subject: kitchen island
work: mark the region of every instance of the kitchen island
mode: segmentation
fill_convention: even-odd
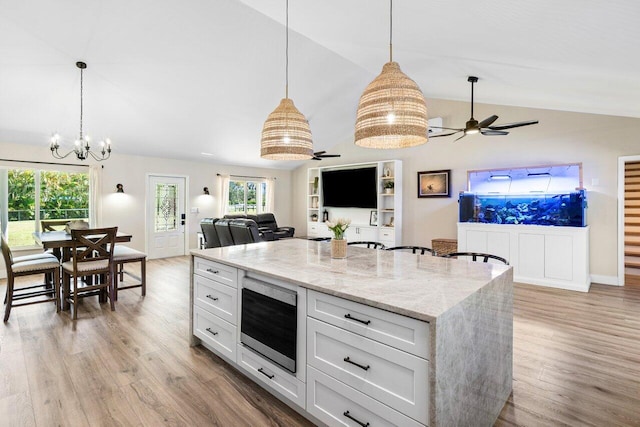
[[[192,251],[191,345],[201,344],[224,358],[312,421],[329,424],[364,425],[368,422],[382,425],[489,426],[494,423],[512,389],[513,325],[513,271],[509,266],[478,263],[398,252],[349,247],[347,259],[331,259],[330,244],[297,239]],[[297,293],[297,368],[293,373],[248,349],[241,337],[243,287],[259,280]]]

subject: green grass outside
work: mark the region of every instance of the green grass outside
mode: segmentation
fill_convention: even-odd
[[[13,249],[24,247],[32,247],[36,245],[33,235],[33,231],[40,231],[36,229],[34,220],[28,220],[24,221],[8,221],[8,240],[9,246]],[[79,218],[75,220],[83,220],[87,221],[87,219]]]

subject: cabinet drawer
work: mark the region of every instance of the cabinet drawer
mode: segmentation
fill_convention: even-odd
[[[203,309],[194,305],[194,313],[193,324],[194,334],[204,342],[230,360],[236,362],[236,327]]]
[[[194,273],[201,276],[214,280],[232,287],[237,288],[238,280],[238,271],[236,268],[212,261],[197,257],[194,257]]]
[[[309,366],[307,373],[307,400],[306,411],[329,426],[347,426],[351,427],[366,426],[388,426],[419,427],[423,425],[377,401]]]
[[[237,345],[238,353],[237,364],[255,380],[267,386],[268,388],[276,391],[282,396],[293,402],[301,408],[304,408],[305,400],[305,384],[290,373],[286,371],[242,345],[241,343]],[[304,370],[304,365],[300,368]]]
[[[384,228],[386,229],[381,229],[379,233],[379,240],[385,242],[390,242],[395,245],[395,231],[394,229],[390,229]]]
[[[307,346],[307,363],[321,371],[349,385],[422,423],[426,423],[428,419],[428,364],[426,360],[317,320],[309,318],[307,324],[308,337]]]
[[[308,315],[315,318],[383,343],[426,359],[429,357],[429,323],[421,321],[373,307],[314,291],[308,291]]]
[[[198,275],[194,275],[194,304],[204,309],[234,325],[237,325],[237,305],[238,291],[237,289],[203,277]]]

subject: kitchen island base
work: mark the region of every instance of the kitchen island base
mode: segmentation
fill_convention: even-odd
[[[191,345],[197,345],[201,341],[211,350],[314,423],[332,425],[423,425],[492,426],[510,394],[512,386],[513,285],[511,267],[350,247],[347,260],[330,259],[330,245],[298,239],[242,246],[192,251],[192,300]],[[241,344],[241,292],[247,277],[249,281],[257,279],[296,291],[300,302],[298,317],[299,338],[295,374]],[[236,290],[235,307],[219,309],[211,306],[228,304],[229,289],[220,289],[220,284]],[[211,316],[222,313],[224,318],[208,318],[213,326],[198,325],[203,309]]]

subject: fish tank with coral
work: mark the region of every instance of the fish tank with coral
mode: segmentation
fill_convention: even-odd
[[[468,171],[468,191],[459,193],[459,221],[492,224],[511,224],[582,227],[587,225],[586,211],[587,207],[586,191],[582,187],[582,175],[581,164],[566,164],[546,166],[476,171]]]

